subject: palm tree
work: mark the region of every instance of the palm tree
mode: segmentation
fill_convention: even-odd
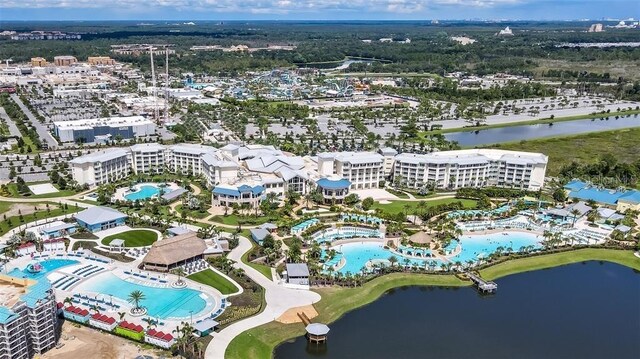
[[[96,305],[91,305],[89,309],[92,311],[96,311],[95,312],[97,315],[100,311],[99,307]]]
[[[63,302],[63,304],[65,304],[72,305],[73,301],[71,297],[66,297]]]
[[[134,311],[137,310],[141,309],[140,304],[142,300],[146,299],[146,297],[142,291],[138,290],[134,290],[129,294],[128,298],[128,302],[134,305]]]
[[[183,283],[182,276],[183,278],[186,274],[186,273],[182,267],[177,267],[171,271],[172,273],[173,274],[178,276],[178,281],[175,283],[178,285],[182,285]]]
[[[392,256],[389,257],[388,260],[391,264],[392,268],[398,261],[398,258],[392,255]]]
[[[116,314],[118,314],[120,321],[124,320],[125,315],[126,317],[126,312],[119,312]]]

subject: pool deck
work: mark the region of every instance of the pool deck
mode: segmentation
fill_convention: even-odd
[[[107,294],[88,291],[83,289],[88,283],[98,280],[109,274],[115,275],[119,278],[136,284],[154,287],[168,287],[179,278],[175,275],[164,273],[145,271],[137,269],[138,260],[130,263],[117,262],[89,251],[80,252],[76,251],[67,252],[63,251],[41,252],[49,255],[46,257],[36,258],[36,260],[58,259],[69,259],[78,261],[79,263],[58,268],[45,275],[51,282],[66,275],[80,280],[63,290],[54,287],[57,302],[62,302],[66,297],[74,298],[74,294],[86,295],[91,298],[102,299],[120,305],[120,309],[109,308],[100,313],[119,319],[118,312],[126,312],[124,320],[145,326],[146,325],[141,319],[150,316],[134,317],[129,314],[128,310],[132,306],[127,301],[116,297],[111,297]],[[226,301],[227,297],[214,288],[200,284],[187,278],[183,278],[189,288],[203,293],[206,297],[206,307],[200,312],[193,315],[193,322],[209,316],[221,308],[222,300],[225,300],[227,307],[230,303]],[[157,327],[161,330],[166,330],[170,331],[182,322],[192,317],[170,317],[158,320],[165,325]],[[7,271],[17,268],[22,269],[30,262],[34,260],[29,256],[23,256],[13,260],[8,264]],[[100,271],[84,277],[74,274],[72,272],[87,265],[102,267]],[[126,274],[125,271],[144,275],[148,277],[161,278],[167,281],[166,285],[160,285],[159,281],[154,281],[136,276]],[[100,259],[108,262],[106,263],[99,262],[88,258]],[[81,257],[70,255],[72,253],[83,253]],[[91,309],[85,305],[86,309]]]
[[[132,187],[137,191],[130,192],[128,186],[121,187],[116,189],[116,191],[113,196],[114,200],[130,201],[125,196],[132,193],[139,191],[142,186],[152,186],[158,188],[159,183],[147,182],[142,183],[137,183]],[[177,183],[169,182],[166,188],[167,190],[172,191],[179,189],[181,187]]]

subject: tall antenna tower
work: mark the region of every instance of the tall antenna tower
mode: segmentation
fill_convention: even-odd
[[[164,105],[164,120],[165,124],[168,123],[169,118],[168,111],[168,105],[169,89],[168,91],[169,83],[169,51],[168,47],[169,46],[165,47],[165,74]]]
[[[157,124],[158,120],[158,116],[159,116],[157,105],[157,93],[156,80],[153,55],[154,50],[152,45],[150,45],[149,48],[151,65],[152,81],[153,90],[154,104],[154,120]]]

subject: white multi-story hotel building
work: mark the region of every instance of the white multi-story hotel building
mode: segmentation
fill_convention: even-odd
[[[351,184],[350,188],[354,190],[363,189],[378,188],[381,181],[385,180],[385,160],[383,156],[377,153],[371,152],[348,152],[328,153],[327,152],[318,154],[318,172],[322,177],[335,176],[349,180]]]
[[[120,148],[114,148],[92,153],[87,155],[78,157],[69,161],[71,167],[73,179],[80,185],[98,186],[107,183],[114,182],[127,177],[131,173],[131,168],[128,151]]]
[[[145,144],[137,144],[129,147],[130,153],[130,158],[132,169],[135,173],[162,173],[165,169],[166,147],[156,143],[147,143]]]
[[[38,281],[13,277],[5,275],[0,275],[0,359],[27,359],[53,348],[56,344],[56,328],[57,324],[56,305],[53,289],[46,278]]]
[[[542,154],[491,149],[471,149],[467,150],[436,152],[428,154],[417,154],[405,153],[396,155],[392,175],[393,181],[402,183],[410,188],[419,188],[431,184],[436,188],[444,189],[446,188],[455,189],[463,187],[478,187],[491,186],[520,188],[533,191],[538,190],[543,186],[548,157]]]

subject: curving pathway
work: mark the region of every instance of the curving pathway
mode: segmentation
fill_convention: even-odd
[[[246,275],[259,284],[265,289],[265,296],[266,306],[262,312],[254,316],[235,323],[217,333],[212,333],[213,339],[206,348],[205,359],[220,359],[225,357],[226,350],[230,342],[237,336],[243,332],[250,329],[273,321],[289,309],[313,304],[321,299],[320,295],[312,291],[289,289],[277,284],[269,280],[256,270],[242,262],[241,258],[244,253],[250,250],[252,246],[250,240],[244,237],[239,237],[240,242],[238,246],[228,254],[228,258],[236,261],[234,267],[243,269]]]

